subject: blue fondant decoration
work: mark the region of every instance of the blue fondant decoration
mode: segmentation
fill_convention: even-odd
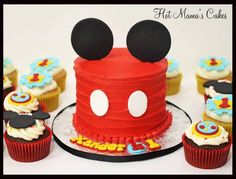
[[[215,133],[218,129],[218,127],[214,122],[210,121],[202,121],[198,123],[197,126],[197,130],[204,134],[209,134],[207,135]]]
[[[225,69],[229,66],[229,61],[226,59],[222,57],[220,58],[211,56],[207,58],[204,58],[200,59],[199,64],[200,67],[203,68],[208,71],[216,70],[217,71],[221,71]],[[220,60],[221,62],[221,64],[219,65],[208,65],[207,62],[208,61],[213,58],[217,60]]]
[[[60,65],[60,63],[58,59],[54,57],[47,57],[45,58],[40,58],[36,59],[30,66],[31,70],[32,71],[36,72],[34,71],[40,72],[45,71],[49,72]],[[47,65],[44,65],[40,66],[39,64],[43,62],[43,61],[47,59],[49,61]]]
[[[20,78],[19,82],[20,84],[25,86],[29,88],[40,87],[42,87],[46,85],[51,83],[53,79],[51,75],[52,74],[47,73],[49,72],[43,71],[45,72],[31,72],[30,74],[26,75],[22,75]],[[39,78],[43,77],[41,78],[43,79],[36,81],[29,81],[29,77],[34,75],[35,74],[39,74]]]
[[[168,63],[168,70],[167,71],[168,73],[171,72],[175,71],[179,69],[179,63],[175,60],[172,58],[168,58],[168,62],[171,62],[171,64]]]
[[[137,150],[133,150],[133,148],[131,144],[128,144],[127,148],[128,152],[128,153],[133,154],[140,154],[145,152],[146,150],[146,145],[140,142],[136,142],[136,144],[140,144],[145,148]]]
[[[13,101],[21,103],[27,101],[31,98],[29,94],[25,92],[19,91],[15,92],[11,97],[11,98]]]
[[[220,116],[224,115],[222,114],[227,114],[231,116],[232,116],[232,107],[231,105],[230,109],[226,108],[221,108],[219,105],[218,106],[216,102],[218,101],[222,101],[222,98],[227,98],[229,99],[227,100],[232,102],[232,95],[230,94],[228,95],[223,95],[225,96],[219,95],[212,97],[214,98],[209,98],[206,103],[206,108],[210,111],[211,111]]]

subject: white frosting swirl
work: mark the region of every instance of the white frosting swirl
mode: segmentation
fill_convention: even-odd
[[[178,69],[173,70],[175,71],[168,72],[167,70],[166,77],[168,78],[172,78],[178,76],[180,74],[180,70]]]
[[[32,97],[34,98],[32,102],[33,103],[25,103],[27,104],[23,103],[21,105],[17,105],[11,104],[9,103],[9,99],[12,95],[13,94],[16,92],[14,91],[10,93],[5,97],[4,102],[4,107],[7,111],[11,111],[19,113],[32,113],[30,112],[38,110],[39,103],[37,99],[38,98]]]
[[[196,72],[196,74],[199,76],[206,79],[215,80],[221,78],[227,77],[230,73],[230,68],[228,67],[223,70],[219,71],[215,70],[207,71],[207,70],[203,68],[202,69],[199,65]]]
[[[3,69],[4,75],[7,75],[15,71],[17,69],[12,65],[14,64],[8,64],[4,66],[4,71]]]
[[[225,143],[229,141],[228,138],[228,133],[223,127],[218,125],[219,129],[220,131],[221,129],[221,133],[220,135],[213,138],[209,138],[206,140],[203,138],[196,135],[192,133],[192,128],[199,122],[194,122],[196,123],[193,123],[189,126],[185,132],[186,137],[190,139],[199,146],[206,145],[219,145]]]
[[[31,93],[33,96],[37,97],[43,94],[53,90],[57,88],[57,84],[53,79],[52,82],[49,84],[44,85],[46,86],[40,87],[29,88],[23,85],[20,86],[21,90],[27,92]]]
[[[44,122],[45,121],[38,120],[34,120],[36,121],[35,125],[34,125],[30,127],[17,129],[10,126],[8,121],[7,126],[7,134],[12,137],[16,138],[20,138],[25,140],[28,141],[32,141],[34,139],[38,139],[41,134],[42,136],[45,129]]]
[[[214,111],[211,111],[206,108],[205,112],[207,116],[208,116],[220,122],[232,123],[232,116],[227,114],[222,114],[222,116],[217,115]]]
[[[12,83],[7,76],[4,76],[4,83],[3,88],[4,90],[8,88],[12,87]]]
[[[49,73],[53,76],[56,75],[62,71],[64,69],[60,66],[58,66],[52,69],[47,71]]]

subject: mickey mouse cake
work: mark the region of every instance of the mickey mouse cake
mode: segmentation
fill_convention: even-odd
[[[157,21],[147,20],[142,21],[134,25],[128,33],[126,41],[128,48],[112,48],[113,44],[113,36],[111,30],[105,23],[100,20],[92,18],[88,18],[78,22],[73,29],[71,37],[72,45],[74,49],[79,56],[74,63],[74,67],[76,78],[76,111],[73,116],[73,124],[77,132],[85,137],[98,142],[119,143],[125,144],[129,142],[136,141],[145,140],[154,136],[159,136],[168,129],[172,121],[172,114],[166,108],[166,75],[168,64],[165,57],[170,48],[171,42],[171,38],[169,32],[166,27]]]

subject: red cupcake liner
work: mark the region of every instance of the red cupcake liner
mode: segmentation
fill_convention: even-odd
[[[224,165],[227,161],[228,155],[231,147],[232,141],[231,137],[229,137],[229,144],[226,146],[222,148],[218,149],[203,149],[194,147],[189,144],[185,141],[186,135],[185,137],[185,133],[182,137],[183,146],[184,148],[185,157],[188,163],[198,168],[207,169],[211,169],[218,168]]]
[[[40,160],[44,158],[48,155],[50,151],[50,147],[52,135],[52,131],[49,127],[45,126],[47,128],[44,130],[48,130],[49,132],[49,136],[40,140],[30,143],[21,143],[9,140],[6,135],[7,135],[7,131],[5,131],[4,136],[5,141],[10,157],[15,160],[21,162],[32,162]]]

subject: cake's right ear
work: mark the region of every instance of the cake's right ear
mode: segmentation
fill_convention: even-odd
[[[102,21],[98,19],[92,18],[88,18],[78,22],[72,30],[71,39],[72,46],[76,53],[83,58],[89,60],[98,60],[103,58],[108,55],[112,48],[113,44],[113,35],[111,30],[110,29],[107,24],[106,24]]]
[[[169,32],[167,28],[162,24],[156,21],[150,20],[145,20],[135,24],[129,31],[126,39],[127,47],[130,53],[135,57],[140,60],[145,62],[149,62],[153,63],[162,60],[167,54],[170,48],[171,44],[171,37]]]

